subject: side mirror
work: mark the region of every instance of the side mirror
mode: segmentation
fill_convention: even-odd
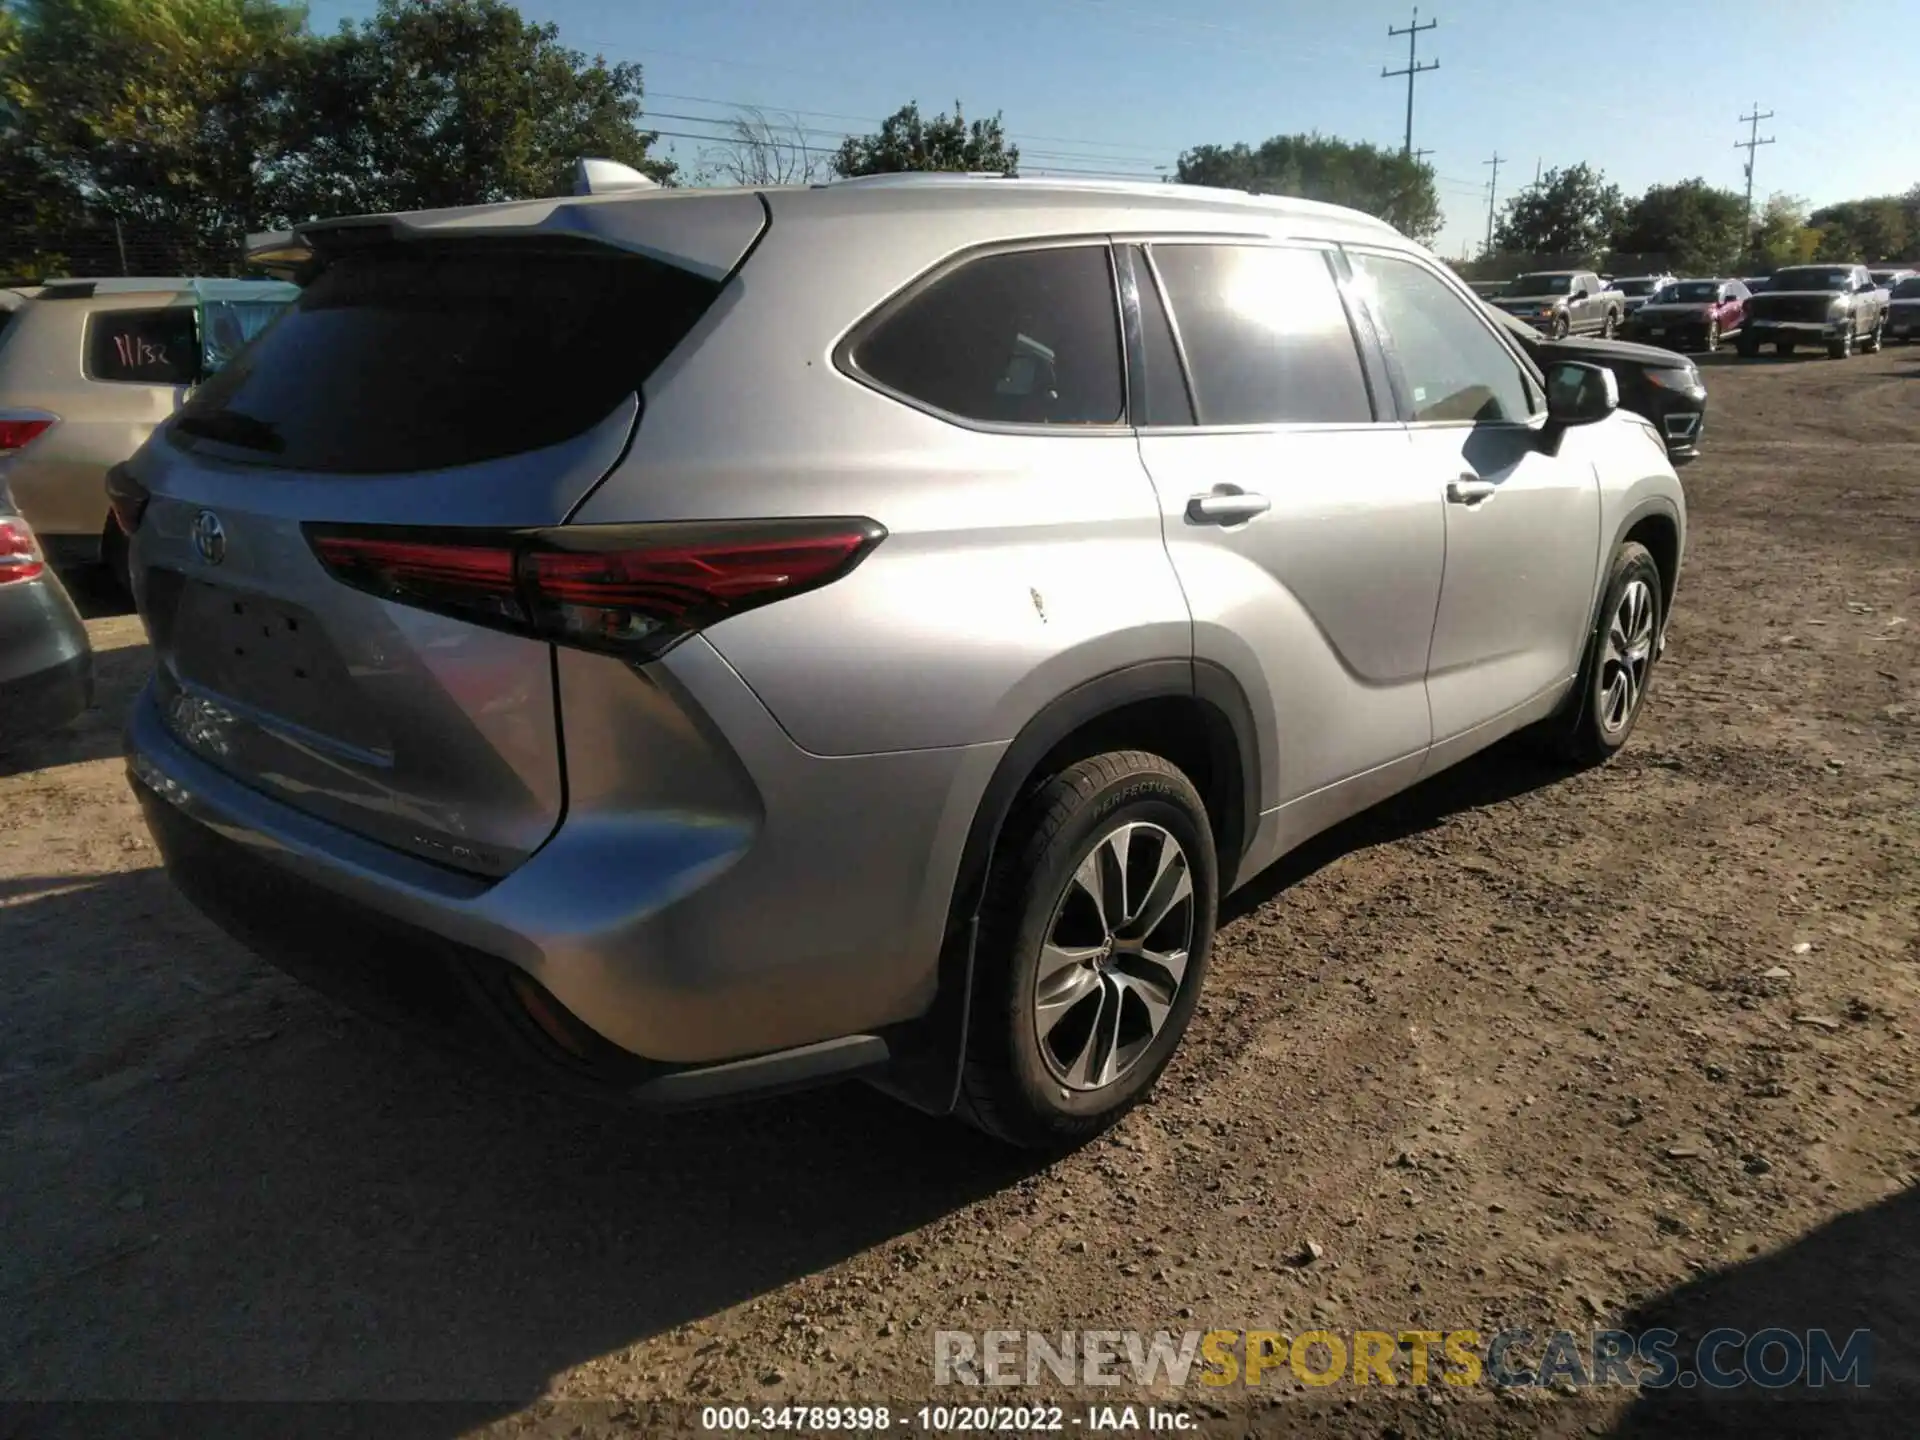
[[[1570,298],[1574,300],[1581,300],[1589,297],[1589,292],[1583,287],[1572,289]]]
[[[1562,361],[1548,366],[1545,372],[1549,426],[1563,428],[1591,424],[1604,419],[1619,406],[1618,382],[1612,371],[1602,366],[1582,362]]]

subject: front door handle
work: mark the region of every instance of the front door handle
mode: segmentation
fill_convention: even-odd
[[[1190,497],[1185,514],[1189,522],[1199,524],[1232,525],[1248,521],[1270,510],[1272,502],[1268,496],[1222,487],[1210,493]]]
[[[1465,475],[1448,483],[1446,497],[1449,503],[1462,504],[1470,506],[1477,505],[1495,496],[1498,490],[1497,483],[1471,475]]]

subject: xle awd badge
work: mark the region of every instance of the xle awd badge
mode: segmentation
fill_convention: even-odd
[[[218,516],[209,510],[202,509],[196,516],[191,527],[192,540],[198,554],[208,565],[219,565],[225,558],[227,543],[224,527]]]

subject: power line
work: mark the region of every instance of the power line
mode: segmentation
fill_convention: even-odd
[[[1491,167],[1491,174],[1487,185],[1488,205],[1486,243],[1485,248],[1490,254],[1493,244],[1494,224],[1498,173],[1504,157],[1500,156],[1496,150],[1492,157],[1482,163]]]
[[[1760,139],[1757,134],[1757,128],[1760,121],[1774,118],[1774,111],[1760,112],[1756,100],[1752,113],[1739,117],[1740,121],[1749,125],[1749,137],[1744,141],[1736,141],[1734,148],[1747,150],[1747,159],[1745,164],[1746,186],[1746,224],[1751,229],[1753,218],[1753,189],[1755,152],[1758,147],[1775,143],[1774,137]]]
[[[1404,153],[1411,158],[1414,152],[1413,138],[1414,88],[1417,75],[1439,68],[1438,60],[1423,64],[1417,61],[1417,43],[1419,34],[1437,28],[1437,19],[1422,24],[1418,19],[1417,5],[1413,10],[1413,19],[1409,27],[1399,28],[1389,27],[1390,38],[1406,35],[1409,40],[1409,62],[1404,69],[1389,71],[1383,67],[1381,78],[1396,78],[1404,75],[1407,80],[1407,103]]]

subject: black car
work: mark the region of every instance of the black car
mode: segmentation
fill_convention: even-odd
[[[0,485],[0,748],[65,724],[91,705],[93,685],[92,652],[83,621],[5,488]]]
[[[1670,461],[1679,466],[1699,456],[1707,394],[1696,365],[1683,355],[1657,347],[1597,338],[1550,339],[1536,332],[1533,327],[1490,306],[1489,310],[1542,370],[1561,360],[1601,365],[1613,373],[1619,386],[1619,406],[1650,421],[1664,439]]]

